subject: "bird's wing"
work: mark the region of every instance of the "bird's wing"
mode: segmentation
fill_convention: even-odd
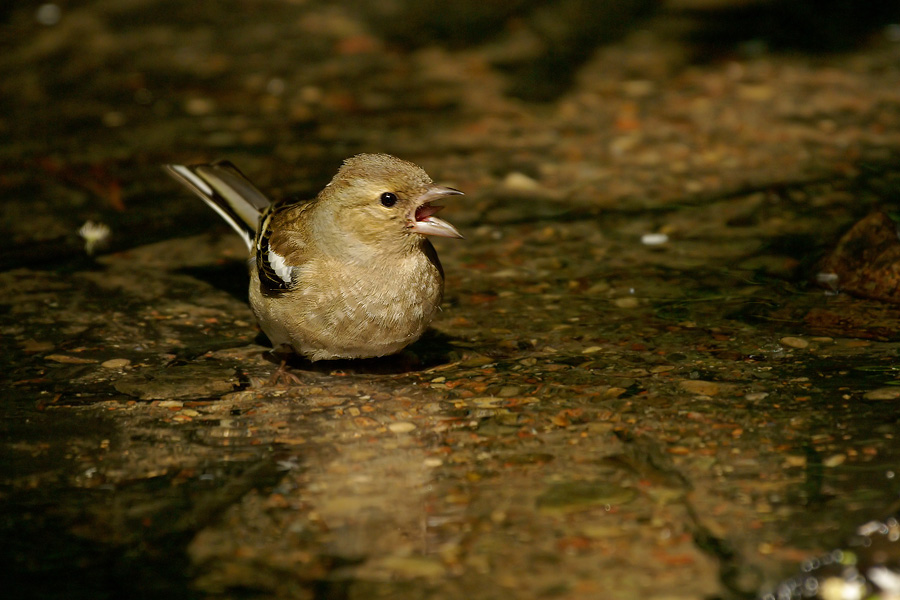
[[[296,284],[298,272],[309,259],[309,244],[304,231],[303,224],[305,213],[309,206],[308,202],[287,201],[274,204],[261,218],[259,231],[256,240],[256,265],[258,270],[261,289],[264,295],[277,295],[293,288]]]

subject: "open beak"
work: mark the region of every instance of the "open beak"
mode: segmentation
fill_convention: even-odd
[[[463,195],[463,192],[449,187],[432,186],[416,199],[416,207],[410,217],[412,231],[424,235],[428,235],[453,238],[464,238],[454,226],[447,222],[434,216],[444,206],[432,205],[431,202],[443,197],[453,195]]]

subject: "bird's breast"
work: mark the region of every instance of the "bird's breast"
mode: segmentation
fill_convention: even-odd
[[[313,262],[298,269],[296,284],[289,293],[267,298],[259,292],[258,278],[251,282],[251,304],[263,329],[275,344],[291,344],[297,352],[313,358],[350,358],[385,355],[396,352],[417,339],[425,330],[437,311],[443,295],[443,278],[439,264],[424,253],[398,258],[392,261],[374,261],[370,264],[347,264],[332,260]]]

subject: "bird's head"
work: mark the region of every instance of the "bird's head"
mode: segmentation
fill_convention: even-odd
[[[360,154],[346,160],[335,176],[317,198],[318,209],[324,209],[334,225],[363,244],[387,244],[405,247],[421,244],[424,236],[463,237],[452,224],[433,216],[443,207],[432,203],[446,196],[463,194],[459,190],[435,185],[423,169],[414,164],[386,154]]]

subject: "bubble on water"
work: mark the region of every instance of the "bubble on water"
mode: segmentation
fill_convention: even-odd
[[[815,595],[817,593],[819,586],[819,582],[817,578],[813,577],[809,577],[805,579],[803,584],[804,594],[811,596]]]

